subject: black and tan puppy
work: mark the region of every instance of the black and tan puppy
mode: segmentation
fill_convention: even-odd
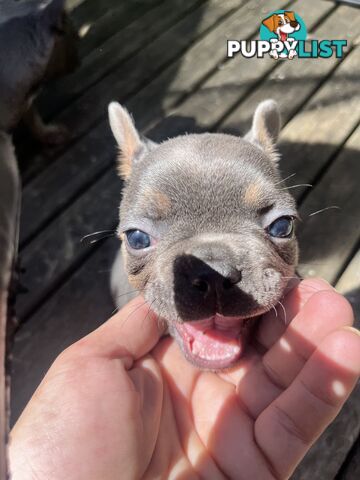
[[[295,203],[281,182],[275,145],[279,133],[280,117],[276,104],[270,100],[260,104],[255,113],[252,128],[245,138],[222,134],[196,134],[177,137],[157,145],[141,139],[127,111],[115,102],[109,105],[110,125],[120,148],[119,171],[125,182],[120,209],[119,235],[124,242],[113,267],[111,283],[115,301],[119,307],[129,298],[123,293],[135,289],[142,292],[150,307],[167,322],[169,331],[179,344],[187,359],[199,367],[214,370],[228,367],[236,363],[244,352],[251,328],[263,313],[276,306],[294,273],[297,262],[298,250],[294,232],[294,220],[297,215]]]
[[[35,138],[44,143],[54,144],[61,143],[66,138],[66,131],[63,126],[51,125],[45,125],[33,105],[33,101],[43,85],[48,81],[70,72],[78,65],[78,59],[76,45],[77,36],[72,26],[64,6],[66,0],[55,0],[41,1],[29,0],[21,2],[12,0],[0,0],[0,129],[9,133],[23,119]]]

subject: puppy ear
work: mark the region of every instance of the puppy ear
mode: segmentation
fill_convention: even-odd
[[[142,141],[138,132],[134,124],[133,120],[128,111],[117,102],[111,102],[108,108],[110,127],[119,147],[118,170],[120,176],[126,180],[131,174],[133,163],[139,159],[145,152],[153,148],[155,144],[149,140]]]
[[[273,100],[269,99],[264,101],[259,104],[254,114],[251,129],[244,138],[254,144],[261,148],[268,154],[275,164],[278,164],[279,157],[275,147],[279,135],[281,119],[279,109],[277,103]]]
[[[275,23],[275,19],[276,15],[274,14],[262,21],[262,24],[266,26],[271,32],[274,32],[276,28]]]

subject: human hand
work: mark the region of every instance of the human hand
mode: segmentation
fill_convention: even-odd
[[[283,303],[286,311],[286,325],[281,311],[268,313],[262,320],[254,344],[238,365],[229,372],[215,373],[200,371],[186,361],[171,338],[159,339],[162,333],[155,316],[139,297],[101,327],[65,351],[53,364],[14,428],[11,436],[10,463],[14,480],[46,479],[95,480],[138,478],[240,478],[283,479],[289,476],[314,441],[338,413],[358,378],[360,367],[360,335],[350,327],[353,320],[352,312],[347,302],[322,280],[306,280],[288,294]]]

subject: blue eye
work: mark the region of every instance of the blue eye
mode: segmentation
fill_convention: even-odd
[[[268,233],[273,237],[280,238],[286,238],[290,237],[293,231],[293,218],[288,216],[284,216],[277,219],[272,223],[270,225],[267,229]]]
[[[136,250],[139,250],[147,248],[151,245],[151,240],[150,236],[146,233],[142,231],[133,229],[134,230],[129,230],[125,232],[126,237],[128,243],[130,247]]]

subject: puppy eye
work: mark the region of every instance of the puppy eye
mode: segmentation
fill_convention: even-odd
[[[128,244],[132,249],[139,250],[147,248],[151,245],[151,236],[146,233],[140,230],[132,229],[134,230],[129,230],[125,232],[126,238]]]
[[[277,219],[269,225],[266,230],[272,237],[279,238],[289,238],[293,232],[294,226],[294,222],[292,217],[288,216],[284,216]]]

